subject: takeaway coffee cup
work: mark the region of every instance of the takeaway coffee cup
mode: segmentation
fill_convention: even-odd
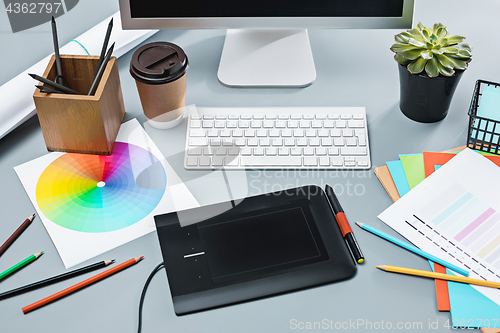
[[[185,105],[186,79],[186,71],[188,67],[188,60],[183,50],[178,46],[174,44],[166,42],[154,42],[143,46],[136,50],[132,57],[130,65],[130,73],[135,80],[143,109],[149,124],[153,127],[161,129],[166,129],[174,127],[182,122]]]

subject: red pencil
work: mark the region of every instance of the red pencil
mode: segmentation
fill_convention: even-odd
[[[18,228],[5,242],[0,248],[0,257],[7,249],[20,235],[31,223],[33,220],[35,216],[35,214],[33,214],[33,215],[27,218]]]
[[[22,308],[23,313],[26,314],[38,308],[54,301],[60,298],[70,294],[80,289],[96,282],[117,272],[136,263],[141,260],[143,256],[141,257],[133,258],[121,264],[107,270],[83,281],[72,286],[59,292],[45,298],[39,301]]]

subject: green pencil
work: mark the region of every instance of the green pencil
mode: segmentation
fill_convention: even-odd
[[[23,260],[10,268],[1,273],[0,274],[0,280],[14,272],[23,267],[27,265],[41,256],[44,252],[42,251],[43,252],[36,253]]]

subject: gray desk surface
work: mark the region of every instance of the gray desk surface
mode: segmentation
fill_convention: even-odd
[[[416,0],[414,20],[429,25],[440,21],[453,33],[465,35],[473,48],[473,60],[458,87],[447,119],[435,124],[420,124],[405,118],[399,110],[399,81],[397,67],[390,50],[396,30],[309,30],[318,75],[316,83],[304,89],[230,89],[218,84],[216,73],[225,34],[224,30],[188,31],[161,31],[147,41],[171,41],[181,46],[189,56],[187,103],[202,106],[365,106],[367,111],[373,166],[379,166],[403,153],[418,153],[424,150],[443,150],[465,144],[468,117],[467,112],[476,78],[500,82],[498,23],[500,5],[498,1]],[[374,267],[378,264],[389,264],[429,270],[427,261],[355,228],[355,233],[367,259],[352,280],[183,317],[175,317],[164,270],[157,275],[150,286],[144,306],[144,332],[286,332],[301,329],[293,323],[326,322],[354,331],[388,330],[392,328],[410,332],[431,331],[447,331],[446,324],[450,324],[450,314],[436,311],[434,281],[384,273]],[[119,262],[142,255],[146,258],[143,262],[117,275],[27,315],[21,314],[22,307],[81,280],[77,278],[0,302],[1,332],[130,332],[136,330],[140,291],[150,271],[162,260],[156,234],[152,233],[91,260],[87,263],[114,258]],[[337,185],[340,200],[351,222],[360,220],[395,236],[396,234],[375,217],[392,203],[371,170],[364,172],[306,172],[294,173],[251,171],[239,173],[247,178],[248,194],[251,195],[308,184]],[[0,141],[0,241],[5,240],[34,209],[12,167],[45,154],[46,150],[36,116]],[[41,259],[0,284],[1,291],[63,272],[64,267],[45,229],[38,218],[0,259],[1,270],[30,254],[44,249],[46,253]],[[1,85],[52,51],[49,23],[15,35],[10,32],[5,11],[0,11]],[[60,46],[118,10],[117,2],[82,0],[73,10],[58,19]],[[147,130],[178,173],[185,180],[201,204],[217,201],[218,197],[195,182],[202,174],[183,170],[181,159],[174,154],[184,148],[185,122],[170,131]],[[126,111],[126,120],[137,117],[141,123],[145,121],[134,82],[127,70],[132,51],[118,60]]]

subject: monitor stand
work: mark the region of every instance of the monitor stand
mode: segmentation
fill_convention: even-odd
[[[316,77],[314,62],[308,36],[306,29],[299,29],[267,30],[261,29],[228,29],[218,71],[218,79],[224,85],[230,87],[303,87],[310,86]]]

